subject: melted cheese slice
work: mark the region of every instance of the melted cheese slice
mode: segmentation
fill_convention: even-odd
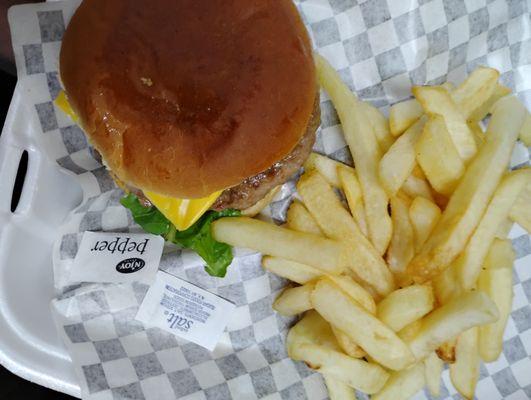
[[[60,91],[60,92],[55,100],[55,104],[66,114],[75,122],[77,123],[79,122],[79,118],[73,110],[68,100],[64,91]]]
[[[158,210],[176,226],[177,230],[182,231],[187,229],[193,225],[212,205],[223,191],[216,192],[202,199],[183,199],[173,198],[146,191],[142,192]]]
[[[183,199],[168,197],[149,191],[143,190],[144,194],[157,209],[169,220],[174,224],[177,230],[182,231],[187,229],[193,225],[212,205],[223,191],[216,192],[202,199]],[[76,123],[80,120],[70,105],[64,91],[61,91],[55,101],[55,104]]]

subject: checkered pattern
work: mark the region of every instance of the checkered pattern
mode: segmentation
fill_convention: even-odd
[[[19,76],[34,114],[26,116],[40,133],[42,146],[62,167],[76,175],[84,190],[85,202],[71,213],[61,230],[61,238],[54,247],[54,273],[59,296],[53,303],[59,330],[73,358],[85,399],[227,399],[231,398],[324,399],[326,392],[321,378],[303,364],[291,362],[284,351],[285,334],[292,321],[281,317],[272,311],[271,302],[286,282],[261,270],[259,254],[236,250],[234,263],[223,281],[209,276],[204,271],[201,259],[191,252],[170,249],[162,256],[161,269],[233,301],[237,308],[220,344],[213,353],[156,329],[146,327],[133,319],[147,289],[144,285],[87,285],[67,288],[64,283],[84,230],[138,231],[128,212],[118,204],[122,194],[92,151],[83,134],[53,103],[60,89],[57,68],[60,43],[67,23],[80,0],[65,2],[20,6],[11,10],[10,19]],[[410,87],[415,84],[434,84],[448,80],[457,82],[478,65],[490,65],[501,71],[501,81],[515,91],[527,106],[531,107],[531,27],[528,1],[521,0],[298,0],[298,5],[318,51],[328,58],[359,97],[371,102],[386,112],[390,104],[410,96]],[[510,235],[517,253],[514,277],[514,307],[504,339],[504,352],[497,362],[482,366],[477,395],[480,399],[531,399],[531,244],[528,234],[515,226]],[[337,115],[330,100],[322,94],[322,129],[318,132],[315,150],[351,165],[352,160],[342,135]],[[281,223],[294,194],[296,177],[285,185],[275,200],[263,215]],[[529,149],[518,143],[512,159],[513,168],[529,164]],[[443,375],[443,398],[458,398],[446,371]],[[430,398],[428,393],[420,393],[415,398]]]

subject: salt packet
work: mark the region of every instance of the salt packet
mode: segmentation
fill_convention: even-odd
[[[148,291],[140,307],[135,319],[143,323],[147,326],[157,327],[181,338],[197,344],[211,351],[215,348],[234,311],[236,306],[232,303],[205,290],[164,272],[161,271],[157,273],[155,282]]]

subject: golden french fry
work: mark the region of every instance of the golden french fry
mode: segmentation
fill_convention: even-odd
[[[519,134],[519,138],[527,147],[531,147],[531,114],[528,112]]]
[[[391,135],[387,119],[385,117],[378,109],[367,102],[358,102],[364,112],[367,116],[375,134],[378,143],[383,153],[385,152],[390,148],[394,141],[394,137]]]
[[[415,98],[392,105],[390,109],[389,122],[391,134],[396,137],[401,135],[415,123],[423,115],[424,111],[422,107]]]
[[[479,327],[479,353],[484,362],[492,362],[498,359],[502,351],[503,345],[503,337],[508,318],[512,310],[513,290],[513,274],[512,267],[514,262],[515,254],[510,241],[508,240],[495,240],[492,244],[478,280],[478,289],[484,291],[495,303],[500,313],[500,318],[494,323]]]
[[[433,115],[429,119],[424,128],[423,132],[415,144],[416,160],[424,172],[431,185],[436,191],[445,195],[451,194],[455,188],[459,179],[463,174],[465,170],[465,166],[448,131],[444,118],[440,115]]]
[[[319,280],[312,294],[312,303],[317,312],[327,321],[348,335],[351,339],[365,350],[370,356],[384,367],[395,370],[400,370],[405,368],[413,362],[413,357],[410,351],[403,341],[388,327],[356,303],[352,298],[341,291],[337,290],[333,283],[326,280]]]
[[[361,306],[367,311],[372,314],[376,314],[377,307],[372,295],[368,292],[350,276],[340,275],[330,275],[326,277],[335,284],[340,289],[347,294]]]
[[[441,211],[437,205],[423,197],[416,197],[412,202],[409,209],[409,214],[414,234],[415,252],[419,252],[423,245],[436,225],[441,215]]]
[[[326,273],[335,274],[341,273],[346,267],[346,257],[345,246],[341,243],[315,235],[294,231],[261,221],[244,217],[221,218],[212,224],[212,235],[216,240],[233,246],[254,249],[266,255],[274,256],[309,265]]]
[[[356,396],[355,392],[352,387],[349,386],[342,381],[329,376],[324,376],[325,383],[327,388],[330,400],[356,400]]]
[[[469,122],[467,123],[469,128],[473,134],[476,145],[478,149],[484,144],[485,140],[485,133],[478,122]]]
[[[280,190],[281,186],[277,186],[270,191],[267,195],[252,206],[242,211],[242,216],[253,217],[257,215],[265,209],[273,200]]]
[[[316,170],[326,179],[329,184],[340,189],[341,183],[337,172],[339,168],[343,168],[346,170],[354,172],[353,168],[347,165],[335,160],[317,153],[311,153],[304,165],[305,170],[309,171]]]
[[[419,253],[415,257],[408,267],[408,272],[419,282],[423,282],[436,276],[449,265],[462,250],[479,222],[509,162],[514,145],[526,111],[519,101],[511,97],[501,98],[497,104],[489,124],[486,141],[468,167],[437,225]]]
[[[473,399],[477,382],[479,377],[480,361],[478,347],[478,328],[471,328],[461,334],[457,340],[456,353],[456,362],[450,365],[450,377],[453,384],[457,391],[466,399]]]
[[[406,202],[398,197],[391,198],[391,213],[393,224],[393,236],[387,254],[387,261],[391,271],[400,277],[405,275],[405,271],[407,266],[415,254],[414,247],[414,237],[413,228],[409,216],[409,208]]]
[[[299,232],[303,232],[318,235],[323,235],[323,233],[313,218],[304,205],[297,201],[294,201],[290,206],[287,213],[287,226],[288,228]]]
[[[508,236],[511,230],[513,225],[513,221],[511,219],[507,218],[499,225],[497,230],[496,231],[495,237],[499,239],[506,239]]]
[[[445,304],[451,299],[455,297],[459,294],[461,290],[458,284],[455,271],[455,269],[452,265],[441,273],[432,281],[436,298],[439,305]]]
[[[299,284],[303,285],[324,275],[324,271],[306,265],[280,258],[267,256],[262,259],[262,265],[266,270],[279,276]]]
[[[483,120],[489,113],[495,103],[501,98],[510,94],[511,93],[511,89],[498,83],[494,91],[489,100],[482,105],[473,112],[468,118],[469,121],[477,122]]]
[[[354,170],[350,170],[339,167],[337,172],[341,183],[341,187],[343,190],[352,215],[364,236],[368,237],[368,229],[366,219],[365,206],[364,208],[362,193],[360,184]]]
[[[281,293],[273,303],[272,308],[280,314],[284,316],[293,316],[312,309],[311,294],[314,288],[313,284],[310,283],[305,285],[286,289]]]
[[[529,232],[531,232],[531,206],[530,208],[531,200],[531,182],[529,182],[519,196],[515,203],[511,208],[509,217],[512,221],[517,223]]]
[[[336,71],[321,57],[317,55],[316,60],[318,77],[321,84],[332,99],[342,123],[343,131],[353,157],[358,178],[361,184],[370,238],[379,254],[384,254],[391,238],[392,230],[391,220],[387,210],[389,199],[382,186],[378,174],[378,167],[382,154],[370,122],[360,106],[355,96],[341,80]]]
[[[424,370],[426,385],[431,395],[435,397],[440,397],[441,380],[441,376],[443,371],[444,366],[444,362],[438,357],[436,353],[431,353],[424,361]]]
[[[531,181],[531,169],[523,169],[510,172],[502,181],[496,190],[492,199],[485,213],[465,248],[458,258],[455,263],[458,281],[463,289],[467,290],[472,289],[475,285],[481,270],[481,266],[495,237],[499,225],[505,221],[509,214],[511,208],[526,184]]]
[[[353,269],[359,278],[373,287],[382,295],[389,293],[393,288],[394,284],[392,275],[381,257],[368,240],[361,232],[352,217],[342,205],[332,189],[317,171],[311,171],[302,176],[297,186],[298,191],[309,211],[327,236],[347,244],[349,249],[349,267]]]
[[[464,82],[451,92],[451,99],[459,106],[459,110],[467,119],[491,99],[496,90],[500,72],[492,68],[480,67],[472,72]]]
[[[419,333],[422,326],[422,320],[416,320],[398,332],[398,336],[405,342],[407,342],[411,340]]]
[[[417,197],[422,197],[434,203],[434,200],[430,186],[426,180],[418,177],[412,174],[406,180],[403,184],[401,190],[408,196],[413,199]]]
[[[390,294],[379,303],[377,307],[377,317],[394,331],[397,332],[414,322],[420,319],[430,312],[434,307],[434,296],[432,288],[427,285],[414,285],[394,291]]]
[[[456,337],[463,332],[475,326],[483,325],[494,322],[498,319],[499,315],[497,308],[493,301],[483,292],[476,291],[467,293],[457,297],[441,307],[436,309],[424,318],[420,332],[412,339],[407,342],[410,348],[417,360],[421,361],[442,344]]]
[[[310,367],[317,370],[324,375],[332,377],[343,382],[352,387],[362,391],[368,394],[372,394],[380,390],[387,380],[389,375],[383,368],[376,364],[367,362],[363,360],[350,357],[340,352],[332,350],[323,346],[312,344],[302,344],[297,350],[297,359],[302,360],[307,363]]]
[[[402,186],[403,184],[411,174],[416,164],[415,144],[422,133],[427,118],[422,117],[409,128],[401,137],[397,139],[381,160],[379,166],[379,176],[383,185],[389,196],[394,196]]]
[[[477,153],[477,147],[471,132],[467,125],[465,116],[460,111],[459,107],[452,99],[449,93],[444,89],[440,87],[417,86],[412,89],[414,95],[428,115],[439,114],[443,117],[448,131],[457,151],[459,155],[465,162],[471,159]]]
[[[378,391],[385,383],[389,375],[385,370],[378,365],[355,359],[340,353],[341,350],[329,325],[319,314],[312,310],[306,313],[304,317],[289,331],[286,341],[288,354],[292,359],[306,362],[311,368],[318,368],[321,373],[343,382],[354,388],[370,393]]]
[[[292,327],[287,335],[286,346],[289,357],[295,360],[302,360],[297,355],[299,347],[303,344],[315,344],[323,346],[336,351],[342,351],[333,333],[329,324],[314,310],[310,310],[304,314],[303,318]]]
[[[344,332],[333,326],[331,326],[332,331],[334,334],[339,345],[345,354],[351,357],[356,358],[362,358],[366,356],[365,351],[360,347],[346,334]]]
[[[454,363],[456,359],[456,345],[457,341],[455,338],[444,343],[438,347],[435,351],[435,353],[440,360],[450,364]]]
[[[425,378],[423,364],[419,363],[402,371],[395,372],[391,374],[387,382],[380,392],[371,397],[372,400],[409,400],[425,386]]]

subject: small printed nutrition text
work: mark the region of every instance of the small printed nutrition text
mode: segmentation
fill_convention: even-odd
[[[183,332],[188,332],[195,322],[205,324],[217,307],[209,302],[200,294],[192,291],[185,287],[176,288],[169,285],[164,286],[166,290],[160,303],[166,310],[164,313],[167,317],[168,326],[172,329],[176,329]]]

